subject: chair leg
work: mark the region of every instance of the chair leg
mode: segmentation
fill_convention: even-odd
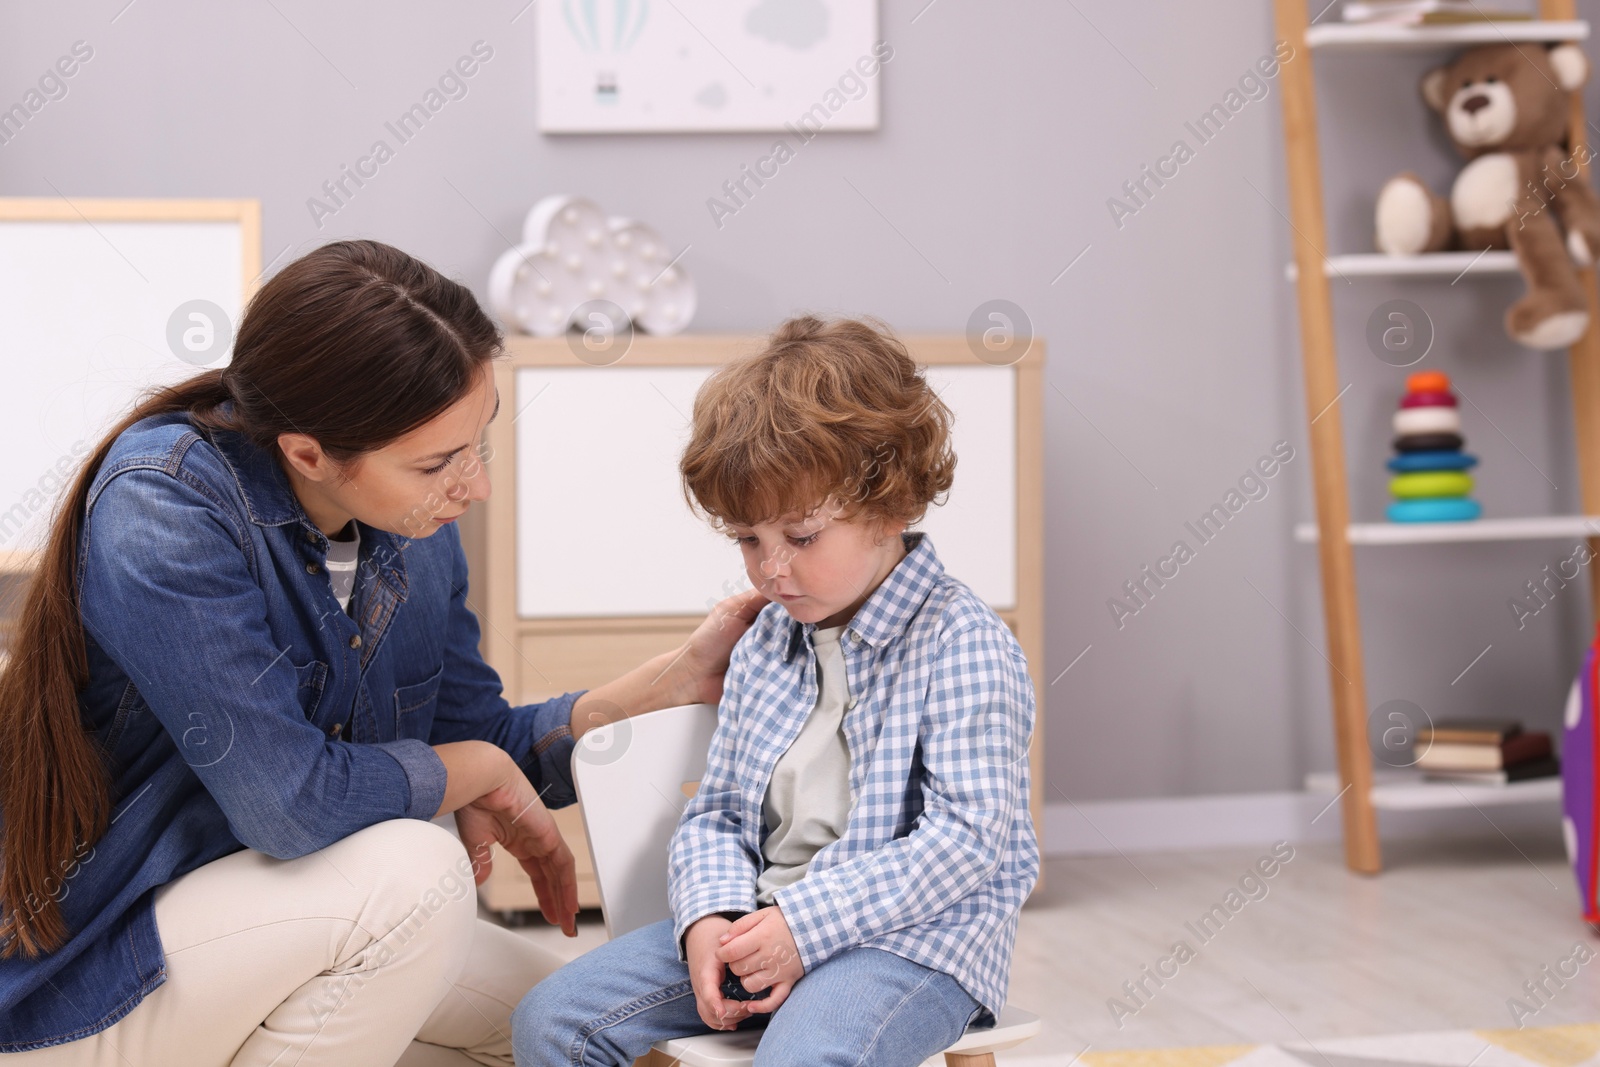
[[[996,1067],[996,1062],[992,1053],[973,1055],[957,1053],[944,1053],[946,1067]]]

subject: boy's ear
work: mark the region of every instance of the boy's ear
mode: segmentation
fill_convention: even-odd
[[[877,525],[877,539],[880,544],[900,537],[907,529],[908,523],[903,520],[893,519],[879,519]]]

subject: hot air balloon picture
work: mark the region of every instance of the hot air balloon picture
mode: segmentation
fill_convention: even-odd
[[[594,101],[604,105],[615,105],[618,99],[619,85],[615,59],[629,50],[638,39],[649,19],[650,7],[648,0],[561,0],[561,20],[572,38],[586,53],[592,54],[599,65],[594,72]]]
[[[786,130],[807,115],[830,130],[866,130],[878,128],[880,72],[891,52],[878,35],[877,0],[723,0],[685,4],[671,0],[544,0],[532,6],[536,25],[534,72],[539,131],[548,134]]]

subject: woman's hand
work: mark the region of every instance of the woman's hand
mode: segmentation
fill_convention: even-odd
[[[447,768],[447,789],[442,812],[454,809],[459,833],[473,865],[475,883],[482,884],[491,871],[492,844],[498,843],[516,858],[529,877],[545,919],[571,937],[576,937],[577,891],[574,859],[547,809],[522,770],[503,750],[485,742],[469,741],[434,746]]]
[[[586,692],[574,702],[569,726],[575,739],[579,739],[589,730],[629,716],[692,703],[719,704],[732,648],[749,627],[767,600],[758,590],[751,590],[721,600],[680,648],[657,655],[621,677]]]
[[[687,695],[685,702],[717,704],[721,699],[724,674],[727,668],[732,648],[748,629],[768,600],[759,590],[752,589],[721,600],[696,629],[684,646],[676,670],[681,671],[681,681]]]

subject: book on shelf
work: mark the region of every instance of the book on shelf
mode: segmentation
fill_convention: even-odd
[[[1418,730],[1416,745],[1422,749],[1433,743],[1499,744],[1522,731],[1521,723],[1515,720],[1488,720],[1442,719]]]
[[[1451,771],[1488,771],[1506,768],[1522,763],[1545,758],[1553,754],[1550,734],[1543,732],[1519,732],[1497,743],[1465,743],[1436,741],[1418,750],[1417,765],[1426,771],[1436,770]]]
[[[1544,758],[1520,762],[1498,770],[1467,771],[1425,770],[1425,778],[1434,781],[1464,784],[1504,785],[1509,783],[1558,776],[1560,772],[1559,760],[1552,755]]]
[[[1499,12],[1480,12],[1464,13],[1437,12],[1425,14],[1414,20],[1400,20],[1391,24],[1420,26],[1439,25],[1455,25],[1507,21],[1533,21],[1533,16],[1523,13]]]
[[[1535,16],[1528,12],[1486,7],[1471,0],[1347,0],[1342,11],[1344,21],[1354,23],[1412,26],[1530,20]]]

